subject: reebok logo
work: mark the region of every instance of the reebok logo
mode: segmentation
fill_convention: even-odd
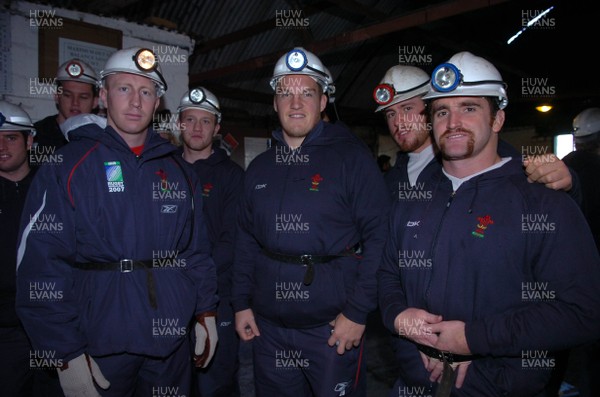
[[[165,213],[170,214],[176,213],[177,211],[178,206],[176,205],[162,205],[161,209],[161,213]]]
[[[420,220],[416,221],[408,221],[406,225],[408,227],[413,227],[420,226]]]

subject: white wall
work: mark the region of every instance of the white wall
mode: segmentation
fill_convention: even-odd
[[[136,46],[147,47],[159,52],[159,58],[163,75],[168,84],[168,90],[163,99],[163,106],[175,112],[181,97],[188,88],[189,70],[188,60],[195,42],[188,36],[179,33],[117,19],[107,18],[65,9],[53,9],[47,6],[26,2],[12,2],[10,10],[10,65],[13,72],[8,76],[12,81],[12,90],[4,95],[5,99],[22,106],[29,114],[34,122],[56,112],[50,85],[46,91],[36,83],[32,83],[32,79],[38,79],[38,29],[57,29],[57,27],[32,26],[30,15],[48,10],[55,10],[54,18],[62,17],[123,31],[122,48]]]

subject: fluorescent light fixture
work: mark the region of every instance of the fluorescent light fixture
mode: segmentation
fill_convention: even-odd
[[[537,21],[554,8],[554,6],[552,6],[542,12],[538,15],[530,20],[525,27],[524,27],[514,35],[507,41],[507,44],[510,44],[520,35],[529,27],[536,23]]]

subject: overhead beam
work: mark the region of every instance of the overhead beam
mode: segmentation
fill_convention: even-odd
[[[276,28],[277,17],[272,18],[244,28],[238,30],[213,39],[201,42],[199,41],[195,44],[194,54],[199,53],[199,54],[208,52],[215,49],[223,47],[227,45],[241,41]],[[333,6],[329,1],[321,1],[302,10],[304,18],[305,17],[321,12],[328,8]]]
[[[359,15],[368,17],[377,21],[384,19],[388,16],[387,14],[371,7],[366,6],[353,0],[328,0],[333,3],[334,3],[339,7],[346,10]]]
[[[345,33],[307,45],[307,49],[320,55],[339,47],[376,38],[387,34],[439,20],[486,7],[494,6],[512,0],[454,0],[429,7],[370,26]],[[276,52],[249,59],[230,65],[194,74],[189,77],[192,84],[250,70],[271,66],[277,61],[282,54],[281,52]]]

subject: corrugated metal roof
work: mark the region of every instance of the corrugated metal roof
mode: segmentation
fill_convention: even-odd
[[[574,35],[591,35],[594,24],[579,20],[593,17],[584,4],[555,0],[556,28],[530,32],[510,47],[506,45],[506,39],[521,27],[522,13],[545,9],[548,0],[532,0],[525,2],[514,0],[282,0],[267,1],[247,0],[89,0],[52,0],[45,3],[55,6],[121,18],[145,24],[151,16],[175,23],[177,30],[191,36],[197,43],[196,51],[190,58],[190,76],[195,77],[211,71],[209,80],[201,80],[201,84],[212,84],[224,107],[237,114],[246,114],[259,120],[274,115],[267,96],[271,94],[268,83],[277,55],[283,54],[295,45],[318,46],[317,54],[332,73],[337,85],[336,101],[340,112],[352,122],[382,125],[378,116],[373,114],[372,90],[388,68],[398,63],[401,47],[421,47],[431,59],[430,63],[417,65],[428,71],[455,52],[467,50],[488,58],[498,66],[512,90],[511,109],[522,106],[517,113],[531,115],[528,105],[531,100],[519,94],[522,77],[551,77],[556,82],[558,94],[552,100],[556,102],[564,95],[569,99],[563,101],[573,115],[591,98],[599,99],[600,82],[590,81],[573,64],[550,70],[559,54],[589,53],[585,41]],[[391,32],[385,21],[407,15],[407,19],[396,23]],[[230,41],[203,51],[202,47],[232,37]],[[253,59],[261,61],[242,68],[239,63]],[[357,37],[358,32],[368,28],[367,36]],[[244,98],[232,94],[232,90],[243,92]],[[297,20],[296,26],[281,26]],[[235,73],[223,68],[233,65]],[[429,13],[419,12],[427,7]]]

